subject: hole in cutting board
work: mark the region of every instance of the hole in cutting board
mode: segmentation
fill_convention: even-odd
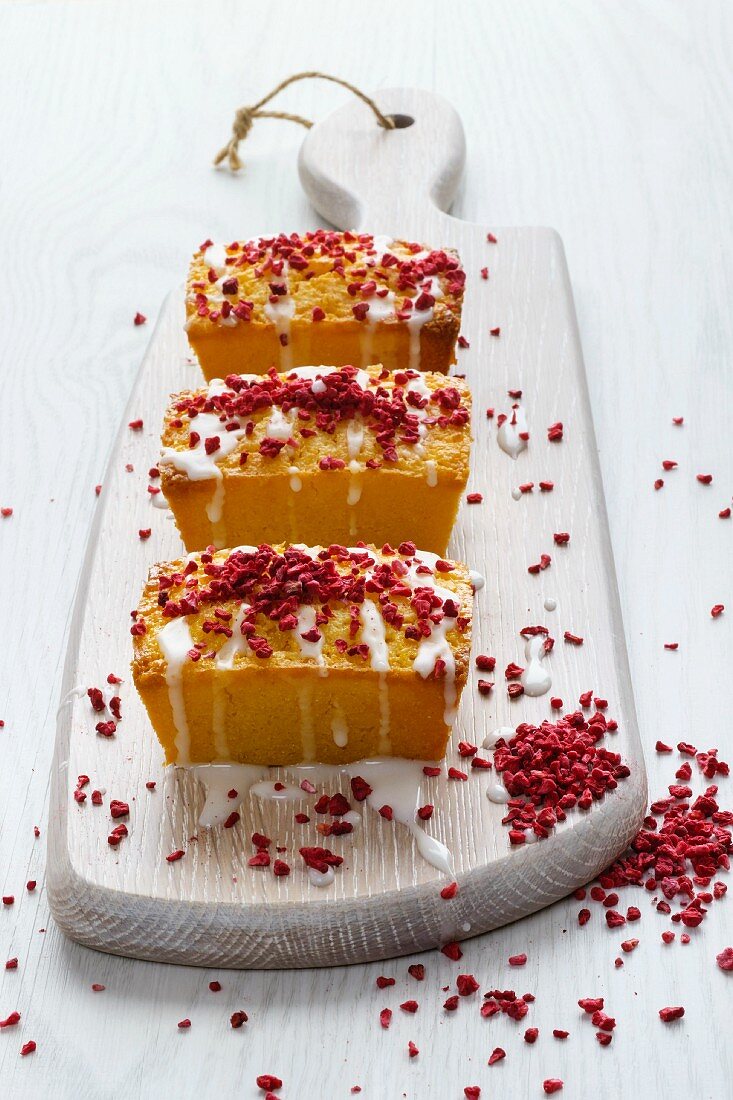
[[[386,115],[394,124],[395,129],[399,129],[407,128],[412,125],[413,125],[415,120],[412,116],[396,113],[398,114],[390,114]]]

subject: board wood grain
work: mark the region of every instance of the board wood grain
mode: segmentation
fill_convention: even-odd
[[[169,393],[199,382],[199,368],[187,358],[181,292],[172,294],[156,327],[112,455],[77,595],[59,713],[49,835],[48,886],[53,915],[69,937],[100,950],[164,961],[243,968],[328,965],[394,956],[485,931],[539,909],[587,881],[625,846],[644,814],[646,789],[592,422],[568,275],[560,239],[548,229],[495,229],[497,244],[488,244],[486,227],[461,222],[445,214],[460,181],[465,155],[462,126],[449,104],[427,93],[399,89],[380,93],[382,108],[414,118],[414,124],[392,132],[378,130],[364,105],[348,105],[312,129],[302,147],[299,164],[302,182],[318,213],[331,222],[457,247],[469,275],[462,330],[470,342],[457,365],[472,387],[476,412],[470,489],[485,494],[482,506],[463,505],[450,550],[488,578],[475,603],[474,651],[497,655],[498,683],[493,697],[479,697],[474,679],[465,691],[452,740],[479,741],[495,727],[550,717],[548,696],[509,702],[500,679],[505,663],[523,660],[522,626],[543,622],[558,641],[549,661],[555,693],[573,710],[580,692],[590,689],[606,698],[620,728],[612,743],[631,766],[631,777],[586,815],[573,815],[548,841],[510,851],[500,808],[486,798],[487,775],[472,776],[469,783],[426,780],[425,800],[437,804],[431,828],[452,849],[460,891],[451,903],[438,896],[445,880],[416,853],[409,834],[366,811],[360,832],[333,845],[346,859],[331,890],[316,889],[298,867],[286,880],[246,868],[251,831],[263,831],[293,852],[308,839],[293,833],[292,809],[250,799],[235,830],[196,831],[204,794],[190,774],[163,770],[157,742],[129,679],[129,617],[151,562],[177,556],[182,546],[168,515],[150,504],[147,473],[158,454],[158,429]],[[122,677],[123,719],[112,741],[96,737],[89,701],[75,690],[102,683],[111,670]],[[71,795],[78,774],[90,775],[90,785],[131,803],[130,836],[114,851],[106,843],[112,823],[107,809],[75,804]],[[483,410],[509,411],[508,389],[521,389],[532,440],[515,462],[496,445],[496,425]],[[520,482],[553,480],[555,492],[511,495]],[[552,554],[552,566],[536,577],[526,571],[542,552]],[[548,443],[545,430],[558,419],[566,426],[562,443]],[[560,529],[572,533],[569,547],[554,548],[552,534]],[[580,648],[562,643],[565,629],[585,637]],[[185,859],[168,865],[165,854],[185,847]],[[127,421],[143,417],[143,433],[129,431]],[[141,542],[137,530],[149,527],[153,535]],[[555,611],[544,610],[548,596],[558,603]],[[459,762],[452,746],[447,762]]]

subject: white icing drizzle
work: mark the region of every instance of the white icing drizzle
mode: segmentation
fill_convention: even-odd
[[[437,486],[438,480],[437,466],[435,460],[427,459],[425,464],[427,485],[432,488]]]
[[[320,888],[329,886],[335,881],[335,869],[329,865],[323,873],[317,869],[309,866],[307,869],[307,874],[312,885]]]
[[[492,732],[486,735],[482,743],[482,748],[491,749],[495,748],[499,741],[503,739],[507,741],[514,737],[516,730],[512,727],[505,726],[498,728]]]
[[[372,363],[372,352],[374,333],[377,325],[384,322],[388,318],[394,316],[395,310],[395,295],[390,289],[385,296],[376,293],[368,299],[369,309],[363,323],[360,337],[362,365],[367,366]]]
[[[520,406],[515,406],[497,431],[497,440],[500,448],[513,459],[517,458],[519,454],[527,448],[527,440],[519,437],[528,432],[524,409]]]
[[[487,787],[486,793],[488,800],[496,804],[506,804],[510,796],[501,780],[497,778],[491,781]]]
[[[266,801],[283,802],[289,802],[302,801],[308,797],[307,793],[298,786],[283,784],[275,780],[263,780],[253,784],[251,788],[252,795]]]
[[[257,765],[215,764],[193,765],[190,770],[205,787],[206,795],[204,806],[199,817],[198,825],[202,827],[211,827],[223,824],[231,812],[237,809],[246,798],[252,786],[262,775],[265,769]],[[229,798],[229,790],[236,790],[236,798]]]
[[[417,294],[413,300],[413,308],[406,322],[409,331],[410,341],[409,368],[420,371],[421,357],[421,350],[420,343],[422,326],[434,318],[434,306],[424,310],[415,309],[414,302],[424,292],[430,293],[436,301],[444,295],[439,280],[437,276],[424,279],[418,286]],[[414,254],[410,259],[419,259],[421,254]]]
[[[293,427],[292,415],[286,416],[279,405],[274,405],[266,425],[265,432],[266,436],[282,441],[286,441],[291,438]]]
[[[525,696],[536,697],[545,694],[550,688],[552,684],[551,675],[542,662],[542,658],[545,654],[545,636],[539,634],[527,638],[525,645],[525,656],[528,664],[521,676],[521,682],[524,687]]]
[[[347,439],[348,455],[351,460],[357,459],[363,447],[364,435],[364,420],[358,413],[354,418],[348,421],[347,428]]]
[[[183,664],[194,643],[186,616],[179,616],[170,620],[157,634],[157,642],[167,663],[166,672],[166,682],[176,735],[175,742],[177,759],[180,764],[188,763],[190,752],[190,735],[186,712],[182,679]]]
[[[367,796],[366,803],[377,812],[385,803],[392,808],[394,819],[407,827],[415,839],[420,854],[433,866],[448,875],[452,875],[452,863],[450,851],[442,842],[424,832],[416,819],[420,800],[421,785],[424,779],[423,766],[428,762],[396,758],[377,759],[349,764],[346,770],[350,776],[361,776],[372,788],[372,793]]]
[[[455,627],[456,619],[444,616],[438,624],[432,624],[430,636],[421,639],[413,665],[414,670],[425,679],[432,674],[437,660],[441,659],[445,662],[444,685],[444,723],[451,727],[456,716],[455,659],[453,650],[447,639],[447,632]],[[437,584],[434,574],[418,574],[416,564],[408,567],[412,588],[431,586],[442,601],[451,600],[456,604],[460,616],[460,602],[457,594]],[[422,562],[434,570],[439,556],[421,550],[417,556],[418,562]]]
[[[557,606],[557,600],[552,597],[546,597],[543,605],[545,610],[549,612],[556,610]]]
[[[470,579],[474,592],[483,589],[486,583],[484,575],[477,571],[472,569],[469,569]]]
[[[160,493],[149,494],[151,503],[154,508],[166,511],[170,511],[170,507],[167,500],[161,491]]]
[[[169,464],[193,481],[216,479],[216,483],[212,497],[206,508],[207,515],[214,528],[221,524],[225,494],[223,474],[217,462],[234,451],[245,432],[244,427],[227,431],[219,415],[210,413],[200,413],[190,422],[190,430],[198,433],[199,439],[195,446],[184,450],[167,447],[162,448],[159,462]],[[206,453],[206,439],[214,436],[219,437],[219,448],[211,454]],[[215,542],[225,541],[225,531],[215,531]]]
[[[298,693],[298,699],[300,714],[300,726],[302,757],[303,761],[311,761],[316,759],[316,744],[313,717],[312,699],[313,689],[312,684],[308,682],[301,684]]]
[[[222,244],[211,244],[204,252],[203,259],[208,268],[214,270],[220,275],[226,271],[226,247]]]
[[[323,675],[327,674],[323,653],[324,638],[321,629],[317,628],[321,637],[316,641],[311,641],[301,636],[316,628],[316,608],[312,605],[300,605],[297,616],[298,623],[294,633],[302,656],[313,660],[323,671]]]
[[[345,777],[363,777],[373,790],[365,801],[375,812],[385,805],[392,807],[394,820],[405,826],[414,838],[420,855],[437,870],[452,876],[451,852],[442,842],[426,833],[417,818],[417,810],[422,801],[421,788],[425,781],[423,767],[434,762],[391,757],[375,758],[342,765],[305,764],[282,769],[295,779],[309,779],[313,786],[331,787]],[[277,803],[301,802],[311,796],[297,784],[262,778],[268,769],[255,765],[211,764],[195,766],[191,769],[207,790],[206,802],[198,823],[202,826],[221,825],[233,810],[238,808],[249,794],[260,799]],[[356,830],[361,824],[361,815],[354,809],[343,816]],[[328,885],[333,879],[324,881],[319,878],[316,885]],[[236,790],[236,798],[228,798],[230,789]]]
[[[353,508],[361,500],[362,488],[359,478],[361,472],[361,468],[358,462],[353,458],[349,464],[349,469],[351,476],[347,498],[347,504]],[[352,517],[352,522],[355,523],[355,517]],[[351,534],[356,534],[356,531],[352,531]]]
[[[428,429],[423,422],[429,414],[429,408],[427,404],[424,409],[409,405],[410,412],[418,419],[418,442],[415,446],[416,453],[422,458],[425,451],[425,440]],[[406,393],[413,392],[430,401],[432,393],[422,374],[418,375],[409,379],[405,387]],[[430,485],[430,476],[428,472],[428,482]]]
[[[340,748],[345,748],[348,743],[348,727],[341,707],[338,701],[334,701],[334,714],[331,720],[331,727],[332,737],[335,745]]]
[[[288,294],[277,296],[276,302],[266,301],[264,308],[265,317],[274,324],[280,347],[280,368],[282,372],[289,372],[292,366],[292,350],[290,344],[290,337],[291,321],[295,311],[295,300]],[[284,269],[282,278],[286,278],[286,273]]]
[[[362,626],[361,638],[363,643],[369,648],[370,664],[373,670],[385,673],[389,671],[389,658],[385,632],[385,624],[380,610],[374,602],[368,598],[363,601],[360,610],[360,614]]]
[[[300,492],[302,488],[302,481],[299,475],[300,472],[298,467],[294,465],[289,467],[288,473],[290,474],[289,481],[290,488],[292,492]]]
[[[380,673],[378,687],[380,720],[379,731],[379,753],[389,755],[391,745],[391,726],[389,696],[389,687],[387,676],[390,667],[384,620],[380,610],[375,603],[366,598],[361,606],[360,613],[362,626],[361,639],[369,650],[371,668]]]
[[[512,497],[515,501],[519,501],[523,495],[522,490],[518,487],[514,487],[511,492]]]

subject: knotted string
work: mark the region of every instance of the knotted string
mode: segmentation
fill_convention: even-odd
[[[292,113],[261,109],[291,83],[306,79],[319,78],[341,85],[350,91],[371,108],[375,115],[378,124],[385,129],[392,129],[396,127],[393,120],[381,112],[374,100],[347,81],[325,73],[313,71],[295,74],[284,80],[274,89],[252,106],[239,108],[236,112],[232,128],[232,137],[216,156],[213,163],[216,167],[226,160],[231,171],[238,171],[243,166],[238,154],[239,143],[246,139],[252,128],[255,118],[273,118],[291,121],[309,129],[314,122]]]

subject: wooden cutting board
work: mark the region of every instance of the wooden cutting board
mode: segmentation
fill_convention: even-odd
[[[172,293],[157,323],[114,448],[80,578],[59,711],[48,847],[48,887],[53,916],[66,935],[102,951],[176,963],[252,968],[333,965],[395,956],[485,932],[543,907],[588,881],[623,849],[640,824],[646,804],[646,788],[596,446],[569,279],[560,238],[549,228],[493,228],[497,243],[487,241],[488,227],[463,223],[446,214],[461,179],[466,150],[461,122],[447,102],[425,91],[380,91],[380,107],[413,123],[388,132],[378,128],[361,102],[343,107],[307,133],[299,158],[300,178],[314,206],[326,222],[458,248],[468,274],[462,331],[470,343],[455,369],[466,374],[474,394],[475,419],[470,490],[484,493],[482,505],[462,505],[450,552],[484,574],[487,582],[475,600],[474,652],[497,656],[496,689],[488,698],[478,695],[474,670],[460,707],[446,763],[459,765],[458,740],[478,742],[498,727],[550,718],[549,694],[561,696],[569,712],[587,689],[607,699],[620,730],[606,740],[631,766],[631,777],[586,814],[574,813],[548,840],[511,850],[501,807],[486,798],[493,772],[472,773],[468,782],[426,779],[422,799],[437,806],[427,829],[451,849],[459,892],[451,902],[439,897],[446,878],[421,858],[408,831],[363,807],[363,824],[353,835],[328,841],[345,860],[329,889],[315,887],[301,868],[297,847],[320,841],[313,825],[294,833],[293,806],[249,797],[233,830],[198,828],[204,791],[190,774],[163,769],[159,746],[130,680],[129,617],[151,563],[178,556],[183,549],[169,514],[150,503],[147,470],[157,461],[159,428],[169,393],[202,383],[183,334],[183,292]],[[557,642],[548,659],[553,691],[543,696],[509,701],[502,671],[509,662],[525,663],[521,628],[544,623]],[[104,685],[109,672],[120,675],[123,716],[114,739],[99,738],[85,688]],[[510,411],[509,390],[520,389],[531,441],[514,460],[497,443],[497,414]],[[293,870],[288,878],[246,867],[255,829],[285,845]],[[111,798],[130,802],[129,835],[115,850],[108,843]],[[80,773],[104,793],[104,805],[77,804],[72,795]],[[565,425],[563,442],[548,442],[547,428],[559,420]],[[526,571],[545,552],[553,564],[535,576]],[[553,545],[555,531],[570,531],[569,546]],[[582,647],[563,642],[565,630],[584,637]],[[164,856],[181,847],[185,858],[169,864]],[[538,492],[539,480],[554,481],[554,492]],[[127,421],[143,418],[143,432],[130,431]],[[531,481],[535,491],[519,494],[517,487]],[[153,529],[146,542],[137,537],[142,528]]]

